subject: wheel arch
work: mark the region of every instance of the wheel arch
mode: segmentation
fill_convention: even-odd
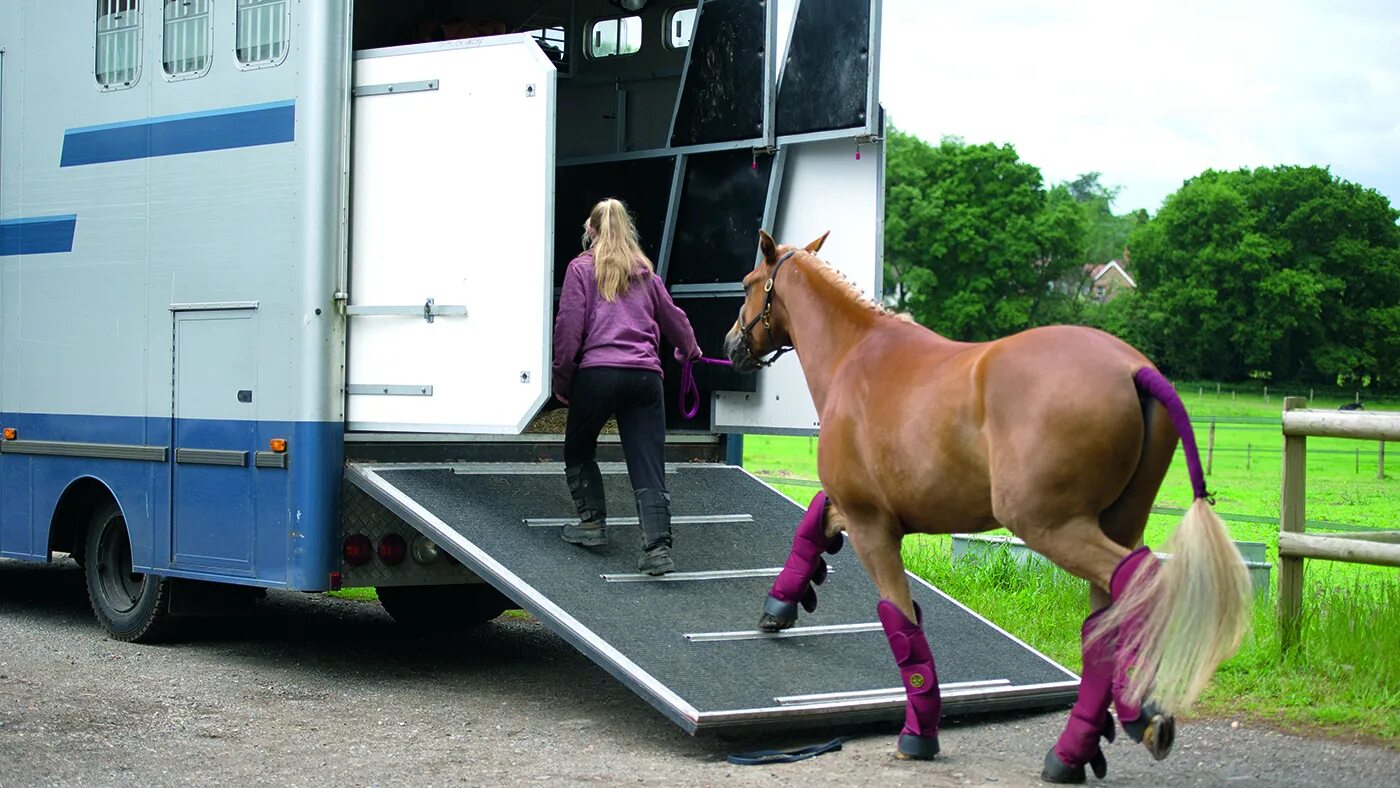
[[[111,503],[116,505],[119,511],[125,511],[118,497],[106,482],[90,474],[73,479],[65,488],[55,505],[50,521],[48,539],[48,557],[51,561],[53,552],[66,552],[81,558],[85,548],[86,532],[94,515],[104,504]]]

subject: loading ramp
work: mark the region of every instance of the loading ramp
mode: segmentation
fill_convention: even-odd
[[[676,573],[656,579],[636,573],[641,537],[624,466],[603,465],[609,512],[608,547],[585,549],[562,542],[557,530],[574,509],[557,463],[499,463],[384,464],[348,462],[346,478],[424,534],[690,733],[751,726],[850,723],[904,718],[904,692],[876,616],[877,591],[849,548],[827,558],[832,571],[819,592],[819,608],[783,633],[761,633],[756,627],[764,598],[786,557],[803,508],[738,467],[715,464],[667,465],[667,483],[673,497]],[[1063,706],[1074,700],[1078,677],[911,574],[914,596],[924,611],[925,628],[936,657],[945,714]]]

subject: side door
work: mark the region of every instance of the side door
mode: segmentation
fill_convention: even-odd
[[[256,311],[252,309],[210,310],[175,312],[175,341],[174,446],[171,561],[176,568],[216,571],[227,574],[252,574],[255,545],[255,469],[251,460],[256,453],[258,404]]]
[[[521,432],[548,396],[551,330],[554,176],[555,68],[529,35],[513,35],[362,52],[356,57],[352,164],[350,298],[348,306],[347,421],[349,430],[511,434]]]

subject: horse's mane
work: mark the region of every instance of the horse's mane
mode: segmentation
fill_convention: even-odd
[[[808,253],[807,257],[815,263],[812,270],[833,286],[838,292],[857,304],[879,315],[907,322],[914,322],[912,316],[906,313],[895,312],[881,305],[865,295],[863,291],[840,271],[814,254]]]

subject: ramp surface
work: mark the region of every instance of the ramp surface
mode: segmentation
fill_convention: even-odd
[[[691,733],[746,725],[844,722],[903,718],[904,691],[876,615],[877,591],[849,547],[827,559],[831,567],[815,613],[802,613],[795,628],[772,636],[755,629],[767,591],[786,557],[803,508],[737,467],[720,465],[668,465],[667,482],[673,501],[676,574],[656,579],[635,573],[641,540],[632,492],[622,466],[603,466],[610,516],[607,548],[584,549],[562,542],[557,529],[573,511],[561,466],[554,464],[362,465],[347,465],[348,478],[484,578]],[[911,574],[911,583],[937,663],[945,713],[1062,705],[1074,699],[1078,678]]]

